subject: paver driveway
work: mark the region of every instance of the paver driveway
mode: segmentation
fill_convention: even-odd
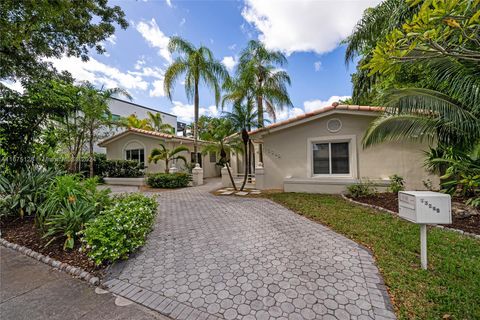
[[[154,229],[150,235],[146,245],[135,257],[120,265],[106,284],[114,292],[176,319],[373,319],[395,318],[387,293],[369,252],[357,244],[321,225],[304,218],[277,204],[265,199],[215,196],[207,192],[217,186],[215,181],[203,186],[158,194],[159,210]]]

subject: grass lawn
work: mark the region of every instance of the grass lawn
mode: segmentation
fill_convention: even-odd
[[[429,271],[420,269],[420,251],[419,226],[402,220],[389,214],[376,211],[349,203],[337,196],[290,193],[269,194],[267,197],[307,217],[319,222],[369,248],[373,251],[379,268],[389,289],[399,319],[480,319],[480,240],[464,236],[454,232],[433,228],[428,229],[428,253]]]

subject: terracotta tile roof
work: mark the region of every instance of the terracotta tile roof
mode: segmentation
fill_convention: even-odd
[[[129,129],[105,139],[98,144],[102,145],[111,141],[115,139],[120,136],[130,133],[136,133],[157,137],[168,139],[174,139],[188,141],[193,143],[194,139],[189,137],[178,136],[155,131],[152,131],[134,128],[129,128]],[[201,142],[205,141],[199,140],[197,141]]]
[[[367,106],[349,105],[341,105],[334,103],[333,105],[316,110],[282,121],[274,123],[265,127],[254,130],[249,133],[251,135],[261,132],[270,130],[271,129],[281,127],[285,125],[293,123],[324,113],[334,110],[356,111],[369,112],[380,112],[385,109],[382,107]]]

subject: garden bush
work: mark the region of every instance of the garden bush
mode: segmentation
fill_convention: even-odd
[[[156,200],[139,194],[129,194],[131,195],[121,196],[114,199],[114,204],[109,208],[104,211],[98,216],[87,223],[83,235],[83,240],[84,244],[83,248],[87,250],[87,255],[98,265],[107,262],[113,262],[119,259],[127,258],[128,254],[144,244],[148,233],[151,229],[156,212],[157,204]]]
[[[377,191],[374,185],[371,181],[365,180],[367,181],[362,181],[358,183],[347,186],[347,191],[349,195],[353,198],[356,198],[364,196],[369,196],[373,195],[377,193]]]
[[[152,174],[148,176],[147,183],[150,186],[154,188],[180,188],[188,186],[188,185],[191,180],[191,176],[186,173],[155,173],[157,174]]]
[[[103,177],[120,177],[131,178],[140,177],[144,176],[144,172],[145,166],[141,163],[136,162],[138,161],[126,160],[107,160],[105,164],[105,170],[102,174]]]
[[[25,168],[18,172],[6,175],[0,175],[0,216],[18,216],[22,218],[26,215],[32,215],[36,212],[38,207],[43,203],[46,197],[46,192],[54,178],[59,172],[52,169],[44,169],[33,166]]]
[[[393,193],[397,193],[400,191],[406,190],[405,189],[404,182],[404,178],[396,174],[393,175],[389,177],[390,181],[390,183],[388,187],[388,190]]]

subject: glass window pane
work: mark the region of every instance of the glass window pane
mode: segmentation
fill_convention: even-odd
[[[131,154],[130,150],[126,150],[126,160],[131,160]]]
[[[327,143],[324,143],[320,144],[314,144],[313,147],[313,173],[316,174],[329,174],[329,144]]]
[[[139,159],[139,150],[137,149],[133,149],[135,150],[131,150],[131,154],[132,160],[134,160],[138,161]]]
[[[342,143],[331,143],[331,152],[332,170],[332,174],[349,174],[349,144],[347,141]]]
[[[144,149],[140,149],[139,162],[141,163],[145,163],[145,160]]]

